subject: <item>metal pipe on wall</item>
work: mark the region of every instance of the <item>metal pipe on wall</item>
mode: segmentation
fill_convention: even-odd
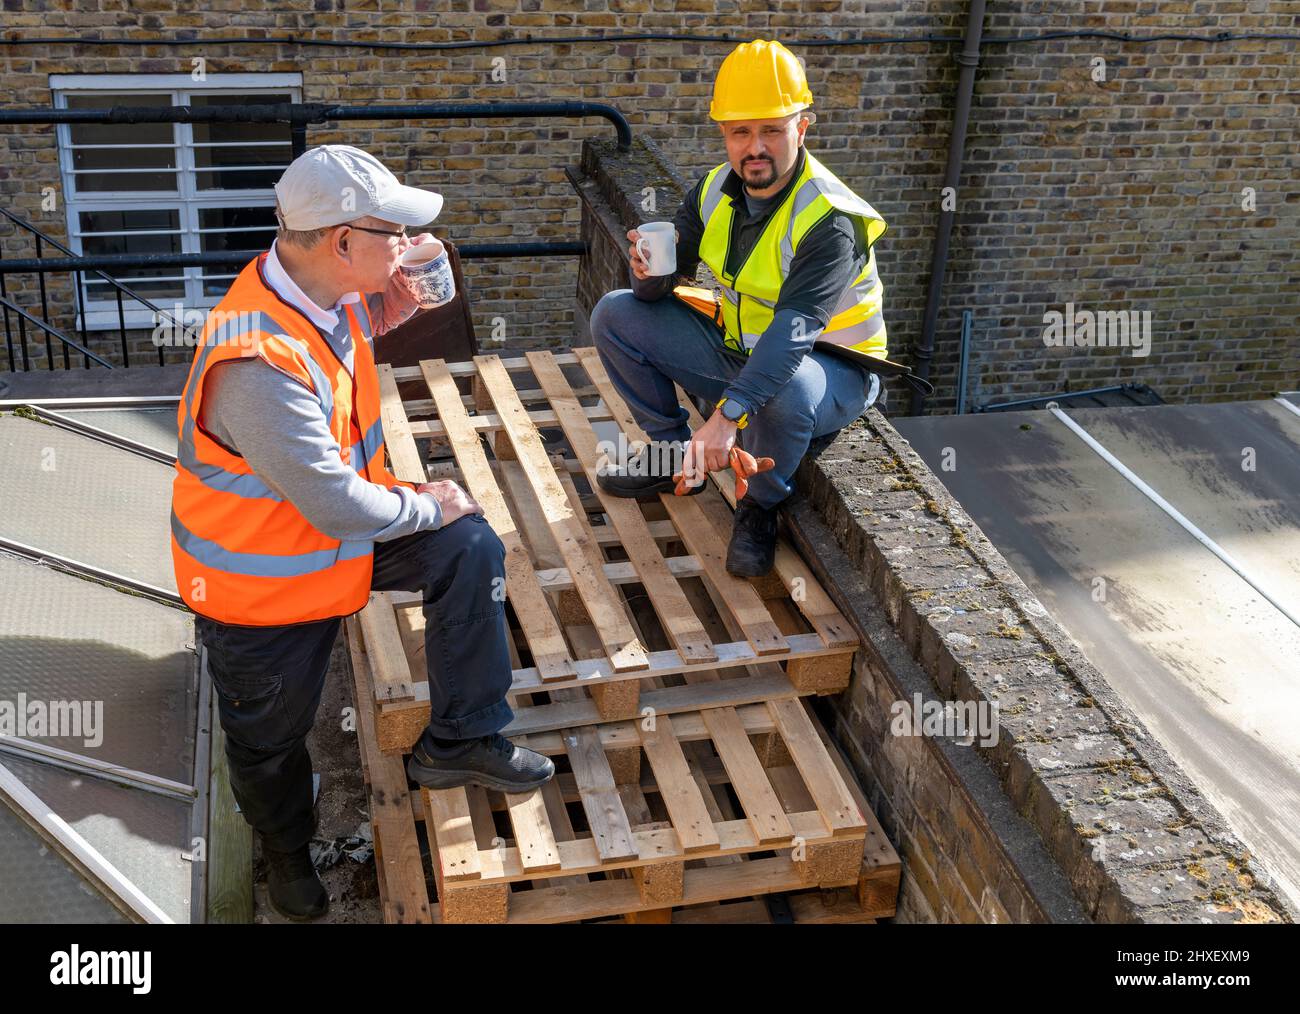
[[[964,37],[963,49],[955,58],[960,67],[952,132],[943,186],[957,193],[961,174],[965,139],[976,73],[979,63],[985,0],[971,0]],[[920,336],[913,345],[913,373],[924,379],[928,379],[934,351],[935,335],[955,207],[948,210],[941,204],[932,256],[927,299]],[[925,409],[925,395],[914,388],[910,403],[910,415],[921,415]]]

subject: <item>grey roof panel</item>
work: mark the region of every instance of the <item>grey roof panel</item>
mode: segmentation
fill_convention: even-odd
[[[56,412],[88,425],[96,427],[173,455],[177,453],[178,440],[176,423],[177,413],[176,406],[165,408],[120,408],[108,409],[86,408],[55,408]]]
[[[1028,412],[894,420],[897,426],[1051,612],[1265,863],[1280,887],[1300,903],[1300,840],[1294,828],[1300,805],[1300,630],[1231,569],[1185,531],[1050,413]],[[1242,404],[1067,410],[1068,415],[1223,546],[1275,596],[1300,600],[1300,532],[1299,419],[1272,401]],[[1242,472],[1242,448],[1255,448],[1256,472]],[[946,447],[955,451],[955,471],[939,467]]]
[[[1300,603],[1300,467],[1300,418],[1271,400],[1257,402],[1170,406],[1155,412],[1138,409],[1072,409],[1067,413],[1240,563],[1276,597]]]
[[[0,553],[0,632],[0,701],[16,702],[23,693],[28,702],[89,702],[92,724],[91,735],[41,738],[41,743],[193,785],[197,674],[192,617],[187,612]],[[96,706],[101,707],[102,723],[94,723]]]
[[[11,809],[0,802],[0,923],[47,924],[85,923],[104,924],[120,924],[130,921],[99,892],[93,888]]]
[[[129,788],[12,755],[0,754],[0,762],[131,882],[176,922],[190,922],[192,863],[180,857],[191,848],[191,804],[139,789]]]
[[[5,510],[0,515],[1,536],[174,592],[175,585],[170,546],[170,509],[173,469],[167,465],[54,426],[11,415],[0,416],[0,459],[6,464]]]

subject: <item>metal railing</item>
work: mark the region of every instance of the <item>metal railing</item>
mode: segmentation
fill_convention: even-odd
[[[8,370],[30,370],[32,357],[28,345],[28,324],[44,339],[47,369],[55,370],[54,342],[60,346],[64,370],[71,367],[73,353],[79,354],[86,369],[93,363],[111,369],[114,365],[90,349],[84,293],[87,273],[110,285],[118,308],[118,339],[124,367],[131,364],[127,332],[141,328],[128,326],[124,301],[128,299],[179,327],[175,317],[114,277],[110,272],[131,269],[242,266],[262,251],[258,250],[179,254],[127,254],[88,256],[79,254],[18,215],[0,207],[0,214],[34,242],[34,258],[0,257],[0,310],[3,314]],[[504,103],[427,104],[356,106],[298,103],[192,107],[116,107],[93,109],[0,109],[0,124],[145,123],[283,123],[289,126],[293,157],[307,150],[307,125],[338,121],[411,120],[604,118],[614,126],[620,150],[630,148],[632,136],[628,122],[614,106],[583,102],[508,102]],[[457,251],[463,259],[511,257],[573,256],[585,253],[586,245],[578,241],[541,242],[457,245]],[[74,283],[78,340],[50,322],[46,274],[70,274]],[[38,317],[21,307],[10,294],[7,277],[20,274],[36,274],[42,316]],[[44,257],[46,245],[65,256]],[[158,346],[159,366],[165,362],[165,348]]]
[[[1046,406],[1052,403],[1072,403],[1092,398],[1098,406],[1108,403],[1103,398],[1111,396],[1110,403],[1121,402],[1136,405],[1164,404],[1163,399],[1148,385],[1141,383],[1128,383],[1070,392],[1065,391],[1049,395],[998,403],[986,404],[973,408],[976,413],[990,413],[1022,410]]]
[[[3,309],[6,347],[10,371],[15,370],[15,356],[9,315],[11,311],[18,315],[21,339],[20,346],[24,370],[30,370],[30,358],[26,338],[26,323],[30,322],[44,333],[48,369],[54,370],[54,357],[50,341],[53,336],[61,342],[64,369],[70,369],[70,347],[80,352],[87,368],[92,361],[111,369],[112,365],[89,350],[84,307],[82,301],[85,273],[92,272],[113,287],[116,298],[123,365],[129,368],[130,360],[123,296],[133,299],[157,315],[163,315],[174,323],[174,318],[143,296],[77,255],[70,248],[10,211],[0,208],[0,214],[35,240],[36,258],[29,261],[0,259],[0,305]],[[74,275],[77,316],[80,322],[81,344],[49,324],[49,310],[45,274],[64,270]],[[11,301],[8,296],[6,280],[8,273],[36,272],[41,302],[42,318],[38,320]],[[42,257],[44,243],[67,255],[68,259],[47,259]],[[164,351],[161,345],[158,349],[159,366],[164,364]]]

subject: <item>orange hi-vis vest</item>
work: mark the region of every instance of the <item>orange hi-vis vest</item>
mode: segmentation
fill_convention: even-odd
[[[369,599],[374,543],[334,539],[315,528],[293,504],[268,487],[241,456],[225,448],[198,425],[206,372],[220,362],[257,357],[308,387],[319,401],[343,460],[368,480],[388,488],[401,483],[386,468],[378,376],[370,343],[371,321],[365,301],[341,306],[354,345],[352,375],[314,324],[267,286],[263,272],[266,253],[244,267],[206,323],[178,409],[179,447],[173,491],[171,545],[178,591],[189,608],[220,623],[257,626],[283,625],[349,615],[361,609]]]

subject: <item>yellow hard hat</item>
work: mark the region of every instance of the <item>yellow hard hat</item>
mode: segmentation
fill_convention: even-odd
[[[793,53],[777,41],[757,40],[737,46],[724,60],[717,74],[709,115],[715,121],[765,119],[785,116],[810,106],[813,101],[803,67]]]

